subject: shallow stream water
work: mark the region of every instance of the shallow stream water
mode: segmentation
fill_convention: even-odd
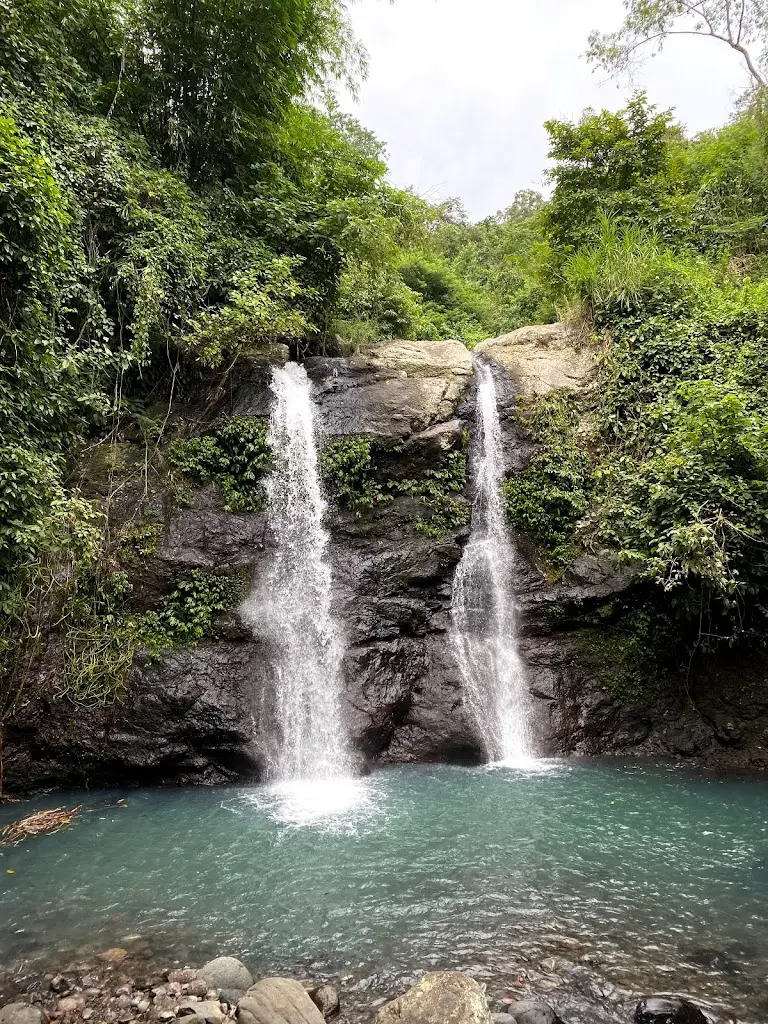
[[[0,849],[0,964],[50,962],[57,956],[88,956],[137,933],[147,937],[157,958],[168,955],[194,962],[219,952],[240,956],[258,972],[294,972],[344,978],[344,985],[373,999],[397,991],[419,970],[470,969],[496,993],[524,981],[556,1000],[570,973],[594,968],[606,984],[594,997],[617,1001],[625,992],[682,990],[752,1020],[768,1019],[768,780],[708,777],[668,766],[603,762],[546,762],[538,769],[433,767],[392,769],[355,781],[288,787],[199,788],[63,794],[0,808],[0,825],[43,807],[84,802],[89,809],[71,829]]]

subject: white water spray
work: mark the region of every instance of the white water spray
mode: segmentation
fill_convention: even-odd
[[[275,544],[273,561],[266,579],[258,584],[243,606],[244,617],[269,640],[276,653],[276,712],[282,740],[270,773],[274,779],[293,784],[300,780],[324,781],[339,778],[348,772],[348,750],[342,712],[342,637],[331,611],[331,571],[327,559],[328,535],[322,524],[325,505],[321,492],[309,381],[303,366],[291,363],[273,370],[271,386],[274,396],[268,439],[276,465],[267,482],[267,510]]]
[[[471,534],[454,578],[452,598],[452,623],[451,636],[464,682],[467,701],[484,738],[489,759],[523,765],[531,757],[528,699],[524,668],[517,647],[515,600],[511,587],[515,571],[515,550],[507,525],[502,492],[504,465],[495,386],[491,368],[476,360],[477,390],[476,435],[473,440],[474,458],[474,493]]]

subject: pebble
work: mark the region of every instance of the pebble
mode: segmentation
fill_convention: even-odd
[[[126,984],[119,987],[114,991],[117,996],[126,995],[131,995],[132,991],[132,984]]]
[[[158,1020],[166,1022],[170,1021],[175,1020],[176,1016],[175,1011],[171,1010],[161,1010],[157,1015]]]
[[[148,999],[145,998],[138,1001],[135,1006],[136,1010],[140,1013],[146,1013],[150,1008],[151,1004]]]
[[[63,1013],[74,1012],[82,1009],[85,1005],[85,999],[81,996],[71,996],[60,999],[57,1004],[57,1010]]]
[[[183,985],[192,983],[197,981],[199,977],[197,970],[185,968],[186,969],[179,969],[168,972],[167,977],[168,981],[178,983]]]
[[[50,989],[55,992],[60,993],[72,987],[71,983],[62,975],[55,975],[50,981]]]
[[[128,1009],[131,1005],[132,1002],[130,994],[123,993],[117,997],[117,1004],[120,1009]]]
[[[82,1011],[81,1015],[83,1020],[90,1020],[94,1012],[92,1008],[87,1008]]]
[[[207,995],[208,989],[207,983],[201,979],[195,979],[182,986],[182,992],[191,996],[204,997]]]

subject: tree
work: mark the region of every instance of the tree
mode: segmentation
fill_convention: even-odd
[[[557,162],[549,175],[555,186],[551,201],[544,213],[547,237],[560,259],[597,238],[600,213],[673,234],[685,220],[677,204],[667,170],[669,141],[681,135],[673,124],[671,112],[658,110],[648,102],[645,94],[639,93],[631,99],[625,108],[617,112],[587,110],[578,122],[547,121],[545,125],[550,138],[550,158]]]
[[[114,113],[146,136],[154,152],[168,168],[185,170],[193,180],[215,176],[230,177],[237,166],[263,158],[265,144],[294,102],[333,76],[351,79],[360,68],[363,54],[350,33],[344,6],[337,0],[135,0],[125,15],[125,54],[121,78],[115,87]]]
[[[749,48],[756,43],[764,48],[768,35],[768,2],[764,0],[624,0],[627,13],[623,26],[617,31],[609,33],[595,31],[590,34],[587,59],[611,73],[625,73],[631,70],[644,47],[653,47],[659,53],[668,37],[678,35],[689,35],[712,39],[726,44],[739,54],[756,88],[765,88],[768,71],[768,54],[763,48],[757,57]]]

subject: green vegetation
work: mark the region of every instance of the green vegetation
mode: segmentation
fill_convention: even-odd
[[[174,439],[169,446],[169,460],[173,469],[185,476],[200,483],[214,482],[218,485],[225,499],[225,510],[232,512],[258,512],[263,506],[262,481],[272,468],[273,457],[267,442],[268,424],[266,420],[252,417],[228,417],[215,422],[209,433],[199,437]]]
[[[0,723],[29,699],[25,687],[47,644],[63,654],[55,693],[89,705],[120,691],[136,644],[197,643],[233,595],[229,581],[190,576],[150,611],[130,612],[130,570],[153,553],[159,511],[118,531],[119,463],[141,464],[148,507],[152,474],[219,486],[228,511],[257,511],[271,460],[263,419],[228,417],[199,430],[248,355],[287,343],[296,357],[380,338],[459,338],[468,345],[530,322],[575,318],[600,358],[591,410],[558,393],[520,407],[519,420],[537,446],[529,466],[504,487],[510,518],[556,572],[580,549],[608,550],[641,569],[660,621],[672,622],[683,653],[747,636],[763,643],[768,633],[768,128],[763,59],[768,23],[763,0],[744,2],[736,29],[729,0],[697,0],[687,5],[630,0],[620,32],[591,38],[589,57],[612,70],[622,70],[633,53],[680,30],[715,37],[746,63],[756,87],[724,128],[688,139],[670,111],[658,111],[639,93],[619,112],[588,110],[575,122],[549,121],[552,196],[520,191],[503,212],[472,225],[456,199],[434,206],[388,183],[382,143],[332,103],[315,105],[329,81],[358,77],[365,60],[350,33],[342,0],[204,0],[170,4],[162,0],[0,0],[0,655]],[[331,440],[322,455],[326,487],[332,499],[358,515],[399,493],[423,503],[415,528],[433,537],[467,522],[465,450],[453,451],[418,480],[391,480],[376,442],[359,437]],[[93,454],[109,471],[96,499],[76,486],[78,463]],[[179,401],[202,414],[190,436],[177,437]]]
[[[361,435],[333,438],[327,441],[321,454],[321,467],[326,490],[331,500],[359,515],[381,503],[405,495],[419,499],[428,515],[416,517],[413,525],[417,531],[431,537],[438,537],[469,522],[469,505],[457,497],[466,487],[468,436],[463,436],[461,448],[445,452],[439,466],[425,471],[419,479],[394,480],[387,475],[385,463],[394,456],[403,454],[404,445],[389,450],[376,444],[371,438]]]
[[[531,539],[546,562],[555,570],[562,569],[575,554],[574,535],[577,524],[587,510],[592,487],[592,464],[580,426],[581,415],[578,403],[572,392],[555,391],[538,399],[518,398],[517,418],[537,447],[526,467],[509,478],[504,485],[504,494],[509,517],[514,526]]]
[[[326,492],[330,499],[342,507],[353,511],[358,515],[391,496],[385,491],[385,484],[378,479],[381,475],[375,464],[376,451],[373,441],[365,435],[331,438],[325,444],[321,452],[321,470]]]
[[[581,538],[588,545],[615,550],[621,559],[641,566],[644,576],[658,585],[656,611],[675,620],[682,653],[745,635],[766,636],[766,528],[768,524],[768,429],[765,368],[768,355],[768,286],[764,261],[768,139],[762,97],[722,130],[690,141],[640,95],[619,115],[587,113],[578,124],[552,125],[555,188],[547,216],[552,288],[558,302],[580,318],[601,343],[599,402],[596,407],[592,501]]]

